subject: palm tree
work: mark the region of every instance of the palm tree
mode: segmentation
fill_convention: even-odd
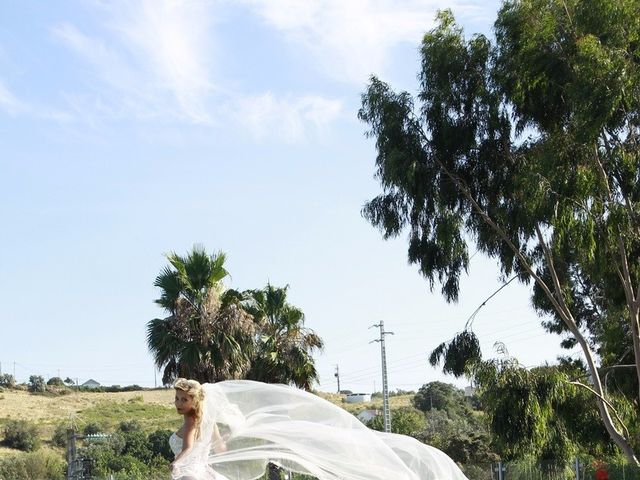
[[[264,289],[247,291],[245,294],[244,309],[252,315],[259,326],[253,359],[245,378],[266,382],[292,384],[310,391],[314,381],[318,380],[318,376],[313,357],[314,351],[323,349],[323,340],[311,329],[304,327],[304,312],[286,301],[288,287],[278,288],[268,284]]]
[[[147,325],[147,342],[158,368],[163,369],[163,383],[168,384],[180,376],[197,379],[202,382],[210,382],[233,378],[242,378],[249,369],[256,329],[256,325],[252,318],[242,307],[242,296],[234,290],[225,290],[222,281],[229,274],[224,267],[226,256],[221,252],[209,256],[202,246],[196,246],[184,257],[173,253],[166,255],[169,263],[160,273],[153,284],[161,290],[160,298],[154,301],[168,313],[168,317],[152,319]]]

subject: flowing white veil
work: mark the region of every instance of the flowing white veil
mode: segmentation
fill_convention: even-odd
[[[227,381],[203,385],[205,396],[201,433],[192,450],[173,474],[174,478],[193,476],[199,480],[215,479],[222,475],[230,480],[253,480],[261,477],[269,463],[323,480],[419,480],[466,480],[465,476],[450,458],[442,452],[403,435],[387,434],[371,431],[350,413],[312,394],[292,387],[249,381]],[[216,424],[222,437],[216,442]]]

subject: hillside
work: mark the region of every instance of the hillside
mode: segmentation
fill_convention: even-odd
[[[0,427],[9,419],[26,419],[39,425],[41,439],[46,443],[50,440],[56,426],[60,424],[73,425],[81,431],[87,423],[96,423],[109,430],[125,420],[137,420],[148,431],[159,429],[178,429],[182,419],[177,415],[173,406],[174,391],[170,389],[159,389],[113,393],[91,392],[72,392],[66,395],[54,396],[33,394],[20,390],[4,390],[0,395]],[[382,399],[362,404],[351,404],[343,403],[342,396],[330,393],[316,392],[316,394],[354,414],[366,409],[382,409]],[[410,405],[412,395],[391,397],[391,409]],[[0,455],[4,455],[14,450],[0,446]]]

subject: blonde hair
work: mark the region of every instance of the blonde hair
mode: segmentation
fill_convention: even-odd
[[[184,378],[179,378],[173,383],[173,388],[184,392],[193,399],[193,409],[195,421],[195,437],[199,439],[200,431],[200,427],[202,419],[203,411],[204,391],[201,385],[198,381]]]

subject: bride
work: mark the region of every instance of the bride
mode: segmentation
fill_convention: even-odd
[[[174,383],[176,410],[185,418],[182,427],[170,437],[169,443],[176,457],[171,466],[173,480],[252,480],[262,477],[269,463],[322,480],[466,480],[465,476],[453,461],[445,454],[408,436],[377,432],[369,429],[348,412],[310,393],[287,386],[240,380],[201,385],[198,381],[181,378]]]

